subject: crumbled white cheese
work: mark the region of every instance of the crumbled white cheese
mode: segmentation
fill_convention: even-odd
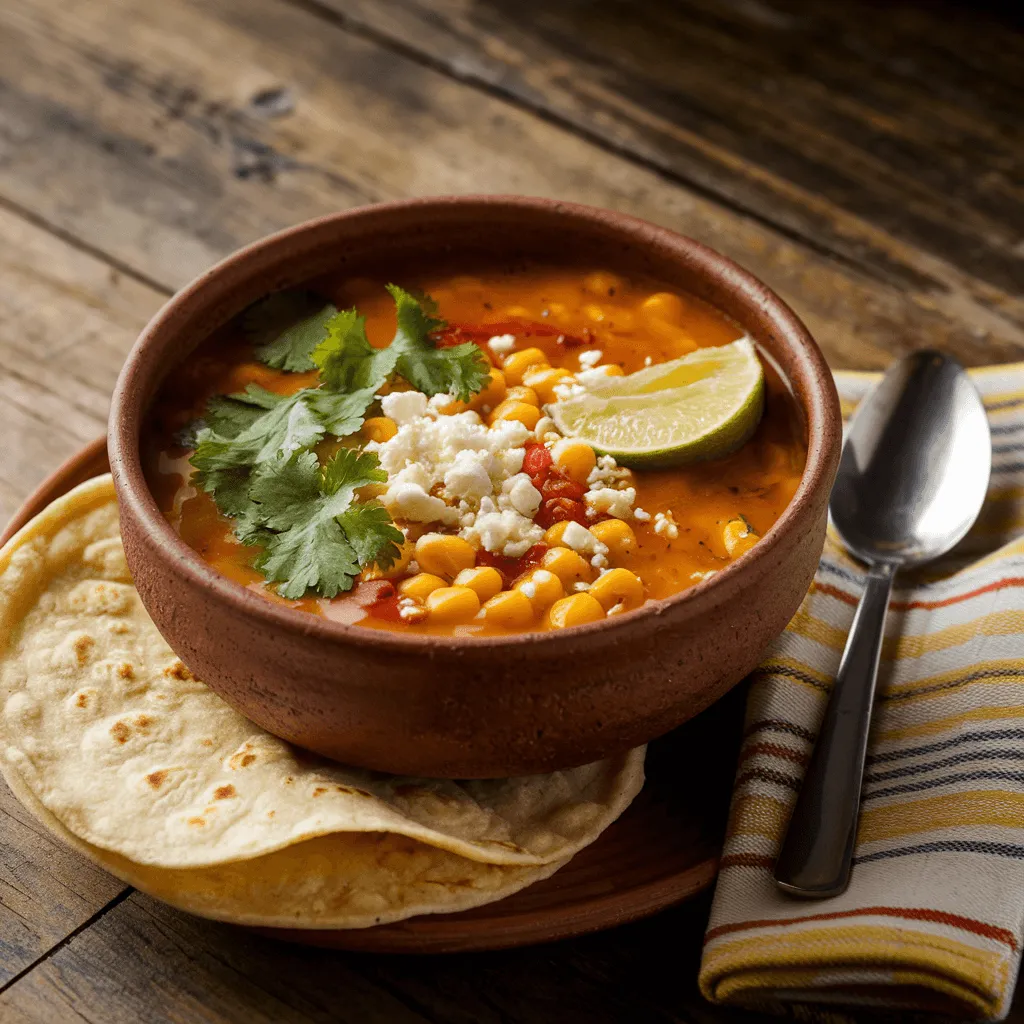
[[[444,501],[427,493],[421,484],[410,481],[399,481],[389,487],[383,498],[384,503],[397,518],[413,522],[438,522],[450,523],[454,522],[454,511]]]
[[[553,389],[557,400],[566,400],[584,394],[586,389],[574,381],[566,381],[566,382],[555,385]]]
[[[520,557],[543,539],[544,531],[529,518],[511,508],[497,509],[492,499],[485,499],[481,504],[481,511],[472,516],[472,522],[460,528],[459,535],[473,545],[514,558]]]
[[[609,564],[607,556],[599,553],[593,556],[590,561],[591,566],[598,569],[603,569],[607,568]]]
[[[671,511],[664,513],[660,512],[655,515],[654,522],[654,533],[666,536],[670,539],[677,539],[679,535],[678,525],[675,520]]]
[[[603,366],[596,366],[596,367],[585,369],[580,371],[575,375],[579,386],[581,386],[581,393],[589,385],[603,382],[608,379],[607,367]]]
[[[607,547],[601,543],[595,535],[585,527],[574,521],[569,521],[563,531],[561,539],[564,545],[579,553],[592,554],[598,553],[601,547],[607,553]]]
[[[441,412],[456,401],[455,396],[447,394],[437,394],[430,398],[428,402],[428,408],[437,412]]]
[[[515,336],[510,334],[492,336],[487,343],[488,348],[496,354],[504,355],[512,351],[515,346],[516,340]]]
[[[478,501],[493,492],[492,472],[494,468],[495,459],[491,453],[471,450],[464,450],[457,453],[453,464],[444,474],[443,481],[446,492],[452,497],[466,501]]]
[[[646,356],[644,362],[644,366],[647,367],[651,366],[653,362],[652,356]]]
[[[393,392],[382,397],[381,404],[383,414],[391,418],[400,426],[425,415],[428,407],[428,399],[423,393],[413,391]]]
[[[600,455],[597,460],[595,466],[588,476],[587,483],[589,488],[612,487],[623,487],[633,476],[628,468],[618,466],[614,458],[608,455]]]
[[[599,363],[603,355],[602,351],[594,349],[595,350],[587,350],[580,352],[578,357],[580,366],[583,370],[591,369]]]
[[[574,592],[584,592],[590,589],[590,584],[585,581],[578,581],[573,584],[573,588]]]
[[[528,580],[520,586],[520,591],[531,600],[533,600],[537,594],[537,584],[531,580]]]
[[[520,473],[505,482],[502,488],[503,493],[507,494],[513,508],[522,515],[531,518],[536,515],[542,500],[542,495],[533,484],[528,475]]]
[[[619,489],[605,486],[593,487],[585,493],[584,499],[589,515],[594,516],[604,514],[619,519],[629,519],[632,514],[632,509],[636,496],[635,488],[627,487]]]
[[[639,507],[635,507],[633,511],[633,515],[635,519],[642,522],[646,522],[651,519],[651,515],[645,510]]]
[[[709,578],[715,574],[716,570],[712,569],[711,570],[691,572],[690,579],[696,581],[700,581]]]
[[[407,597],[399,598],[398,605],[398,611],[400,618],[408,622],[416,622],[421,621],[427,617],[427,610],[418,602],[411,598]]]

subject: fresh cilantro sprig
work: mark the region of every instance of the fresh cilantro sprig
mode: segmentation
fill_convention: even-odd
[[[328,599],[351,587],[362,565],[376,563],[387,569],[396,559],[405,536],[393,524],[385,508],[378,503],[352,503],[357,488],[388,480],[374,454],[344,448],[321,468],[313,451],[300,452],[272,461],[255,474],[250,493],[266,531],[261,539],[264,549],[254,563],[270,582],[279,583],[278,592],[286,598],[300,598],[311,587]]]
[[[284,396],[252,384],[241,393],[209,399],[201,426],[195,431],[195,450],[191,458],[198,483],[234,523],[235,535],[244,543],[263,547],[254,564],[285,598],[298,598],[311,588],[328,598],[351,588],[361,567],[372,564],[390,567],[404,538],[381,503],[357,501],[356,490],[373,483],[385,483],[388,477],[372,454],[345,448],[321,468],[314,448],[329,435],[340,439],[358,431],[379,390],[397,374],[426,395],[449,394],[466,401],[487,383],[490,365],[480,349],[472,343],[438,349],[432,337],[446,328],[432,299],[388,285],[396,306],[397,331],[390,345],[378,349],[368,342],[364,318],[354,310],[341,311],[306,292],[282,292],[252,306],[243,317],[243,328],[256,346],[256,356],[272,368],[295,372],[319,369],[319,384]]]
[[[310,371],[316,369],[310,357],[323,338],[327,323],[339,312],[334,305],[304,291],[284,291],[273,294],[249,307],[243,315],[243,330],[255,345],[257,358],[273,368],[294,372]]]

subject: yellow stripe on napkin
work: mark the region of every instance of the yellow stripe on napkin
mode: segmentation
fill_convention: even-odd
[[[994,463],[988,501],[976,527],[947,559],[914,578],[899,577],[887,624],[851,884],[844,895],[814,903],[790,899],[776,890],[771,872],[832,685],[862,584],[863,569],[844,553],[831,532],[815,582],[798,613],[752,677],[745,734],[699,981],[707,999],[765,1006],[795,1001],[930,1009],[961,1017],[998,1019],[1007,1013],[1018,968],[1024,919],[1024,536],[1024,363],[976,372],[993,431]],[[876,377],[837,373],[844,417],[850,414]]]

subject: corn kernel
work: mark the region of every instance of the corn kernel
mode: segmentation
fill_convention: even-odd
[[[541,414],[537,406],[509,400],[502,403],[492,411],[487,422],[492,425],[499,420],[514,420],[522,423],[531,431],[535,428]]]
[[[555,574],[559,579],[565,588],[576,582],[587,582],[593,577],[593,571],[589,562],[578,553],[567,547],[551,547],[544,555],[541,562],[541,567]]]
[[[667,292],[658,292],[649,296],[641,305],[640,310],[644,318],[658,320],[679,326],[684,323],[686,308],[684,301],[678,296]]]
[[[489,566],[481,566],[462,570],[454,579],[454,585],[467,587],[475,592],[481,602],[485,602],[502,590],[503,580],[497,569]]]
[[[588,593],[584,592],[561,598],[552,605],[548,613],[548,625],[553,629],[567,628],[601,620],[605,618],[605,611],[601,604]]]
[[[541,403],[546,404],[556,401],[557,397],[554,389],[558,385],[572,382],[575,378],[571,372],[563,368],[554,368],[550,367],[542,368],[533,367],[527,370],[523,377],[523,382],[535,391]]]
[[[739,518],[727,521],[723,529],[723,542],[730,557],[736,558],[752,548],[759,538],[757,533],[749,527],[745,519]]]
[[[627,333],[633,331],[636,326],[636,318],[632,313],[625,309],[617,308],[608,312],[608,322],[605,327],[614,333]]]
[[[606,315],[605,311],[602,307],[595,304],[588,304],[583,307],[582,311],[585,317],[591,322],[597,324],[603,323],[606,319]]]
[[[366,418],[361,429],[362,436],[368,440],[383,443],[394,437],[397,432],[397,425],[392,418],[384,416]]]
[[[488,412],[505,400],[506,392],[506,381],[504,373],[499,368],[491,368],[489,381],[481,391],[474,395],[469,404],[469,408],[475,411],[480,412],[486,409]]]
[[[564,538],[564,534],[569,525],[569,521],[561,521],[554,524],[545,532],[544,539],[544,543],[550,547],[565,546]]]
[[[446,586],[445,581],[439,577],[429,573],[423,572],[402,581],[397,588],[400,596],[411,598],[420,602],[425,602],[428,596],[436,590]]]
[[[392,578],[402,575],[405,571],[414,554],[415,542],[407,540],[399,547],[400,554],[389,569],[383,570],[378,565],[373,564],[364,569],[360,575],[360,579],[364,581]]]
[[[426,605],[431,621],[441,623],[462,623],[471,620],[480,609],[480,601],[478,595],[470,587],[452,586],[433,590],[426,600]]]
[[[644,601],[643,585],[640,579],[633,573],[623,568],[614,568],[603,574],[593,583],[587,593],[597,600],[607,611],[618,605],[622,605],[622,610],[629,610],[639,607]]]
[[[536,612],[542,611],[564,595],[564,589],[560,580],[552,571],[544,569],[536,569],[525,578],[515,584],[514,589],[521,591],[529,598]]]
[[[506,400],[511,401],[520,402],[539,407],[540,403],[537,392],[531,387],[523,385],[519,385],[508,388]]]
[[[503,367],[507,384],[512,385],[521,384],[525,372],[531,367],[548,367],[548,357],[538,348],[532,347],[511,354],[505,359]]]
[[[552,449],[552,455],[555,464],[566,472],[573,481],[582,484],[586,483],[589,475],[596,465],[596,456],[592,447],[582,442],[565,439],[556,443]]]
[[[485,621],[491,624],[511,629],[524,628],[534,620],[533,604],[525,594],[518,590],[508,590],[495,595],[484,604],[483,611]]]
[[[634,551],[636,544],[636,538],[633,530],[628,524],[618,519],[609,519],[593,524],[590,528],[591,533],[602,543],[608,547],[610,558],[615,559],[620,559]]]
[[[415,554],[416,560],[424,571],[451,580],[461,571],[474,565],[475,561],[475,550],[468,542],[459,537],[435,533],[427,533],[419,538],[415,546]]]
[[[619,376],[624,376],[624,370],[620,365],[613,363],[609,363],[607,364],[603,364],[594,368],[595,370],[599,371],[608,377]]]
[[[454,399],[444,405],[438,407],[438,411],[443,415],[455,415],[469,410],[469,404],[459,399]]]
[[[597,271],[586,275],[583,281],[583,287],[585,291],[592,295],[605,297],[613,295],[617,292],[622,290],[623,283],[619,277],[607,271]]]

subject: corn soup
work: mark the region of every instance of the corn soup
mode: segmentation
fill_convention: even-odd
[[[796,404],[774,368],[764,362],[764,413],[749,440],[723,457],[662,469],[630,468],[555,429],[556,405],[598,383],[738,340],[743,331],[723,314],[691,296],[598,269],[587,274],[555,267],[407,281],[389,295],[380,282],[358,279],[323,285],[290,312],[285,301],[268,301],[217,332],[171,374],[152,411],[144,447],[147,477],[160,509],[185,542],[220,573],[272,600],[348,624],[425,634],[483,636],[564,628],[596,621],[684,591],[741,556],[771,527],[791,500],[803,471],[806,449]]]

